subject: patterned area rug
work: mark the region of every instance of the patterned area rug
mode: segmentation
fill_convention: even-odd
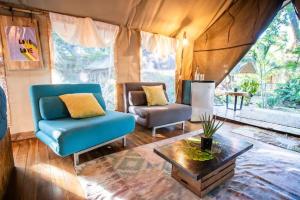
[[[285,135],[271,131],[249,126],[242,126],[238,128],[233,130],[232,132],[235,133],[248,137],[252,138],[259,141],[290,150],[300,153],[300,138],[292,136]]]
[[[197,132],[192,132],[187,134],[127,150],[113,154],[82,164],[77,170],[79,179],[88,199],[137,199],[141,200],[160,199],[186,199],[190,200],[201,199],[170,177],[171,165],[154,153],[152,148],[159,146],[198,134]],[[235,176],[208,194],[204,199],[209,200],[224,199],[300,199],[300,192],[299,188],[300,182],[300,154],[287,151],[283,149],[267,145],[256,145],[253,149],[244,154],[237,159],[237,164]]]

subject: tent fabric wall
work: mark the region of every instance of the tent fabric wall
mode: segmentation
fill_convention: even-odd
[[[97,21],[91,20],[93,19],[87,17],[83,18],[75,17],[64,15],[49,12],[49,14],[52,30],[58,34],[62,38],[67,42],[71,44],[74,44],[89,48],[104,48],[112,46],[114,44],[115,38],[118,32],[118,26],[113,25]]]
[[[283,0],[212,0],[208,1],[190,0],[130,0],[126,1],[122,0],[91,0],[87,3],[83,0],[4,0],[4,2],[12,3],[27,8],[34,8],[66,14],[84,17],[91,17],[93,19],[120,26],[115,45],[115,59],[117,90],[117,109],[122,111],[122,89],[120,84],[130,81],[140,81],[140,44],[141,42],[140,31],[143,31],[160,34],[176,38],[180,40],[185,31],[190,42],[188,46],[182,51],[182,45],[178,44],[176,60],[177,65],[176,74],[176,82],[177,100],[180,101],[181,87],[181,80],[192,78],[195,66],[200,65],[201,73],[205,73],[205,78],[215,80],[219,83],[222,79],[247,51],[256,40],[261,30],[267,26],[282,4]]]
[[[162,57],[166,57],[171,54],[175,54],[176,53],[177,41],[176,39],[158,34],[155,34],[147,32],[141,31],[141,46],[146,49],[146,50],[151,52],[155,52],[155,54]]]
[[[234,0],[212,0],[208,1],[190,0],[125,0],[89,0],[88,4],[85,0],[46,0],[42,1],[38,0],[5,0],[2,2],[14,3],[21,6],[41,9],[54,12],[78,16],[85,17],[90,17],[94,19],[115,25],[124,26],[128,28],[166,35],[172,37],[176,37],[185,31],[186,31],[191,38],[195,39],[211,25],[228,7]]]
[[[200,67],[200,72],[205,74],[205,80],[215,80],[218,85],[223,79],[253,45],[259,36],[272,20],[281,7],[283,0],[240,0],[234,2],[226,12],[204,33],[195,41],[193,63],[193,71],[197,65]]]
[[[176,64],[177,64],[176,77],[176,91],[181,92],[181,82],[182,78],[190,78],[191,74],[193,45],[193,41],[210,27],[226,10],[234,0],[212,0],[208,1],[190,0],[130,0],[126,1],[122,0],[90,0],[88,4],[83,0],[53,0],[49,1],[29,0],[7,0],[7,2],[17,4],[25,7],[31,7],[66,14],[84,17],[91,17],[93,19],[121,26],[116,41],[115,61],[117,85],[117,109],[121,111],[122,103],[121,101],[122,97],[120,84],[127,81],[139,81],[140,53],[138,44],[140,43],[139,31],[143,31],[155,33],[177,38],[181,39],[185,31],[190,42],[190,44],[183,52],[183,56],[181,56],[182,49],[180,45],[178,46]],[[178,94],[176,99],[180,99]],[[135,46],[138,49],[134,50]]]
[[[299,19],[300,19],[300,0],[293,0],[292,2],[295,8],[296,13]]]
[[[9,122],[11,135],[18,133],[28,132],[33,130],[33,126],[30,102],[29,99],[29,86],[33,84],[50,83],[50,62],[49,39],[48,30],[49,26],[48,21],[48,14],[39,14],[32,17],[38,20],[39,28],[39,36],[41,43],[41,48],[44,66],[44,69],[26,70],[17,70],[11,71],[2,63],[4,69],[5,67],[4,76],[6,77],[3,77],[6,81],[7,88],[5,88],[8,96],[9,108],[8,106],[9,111],[8,115],[10,123]],[[19,17],[29,17],[30,19],[30,14],[19,13],[15,12],[14,16]],[[0,10],[0,15],[10,15],[10,12],[4,10]]]
[[[130,29],[126,27],[121,27],[117,36],[115,44],[115,55],[114,55],[116,74],[116,83],[117,81],[116,88],[116,110],[123,111],[123,92],[122,83],[129,82],[140,82],[140,51],[141,39],[140,32],[136,30]]]

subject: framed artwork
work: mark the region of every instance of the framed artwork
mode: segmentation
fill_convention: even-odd
[[[37,20],[29,18],[21,17],[1,16],[1,32],[3,48],[4,62],[7,70],[15,70],[38,69],[43,68],[42,56],[41,55],[41,50],[38,31]]]

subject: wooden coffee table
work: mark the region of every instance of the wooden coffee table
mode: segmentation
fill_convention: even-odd
[[[236,158],[253,147],[251,143],[237,139],[223,136],[216,134],[214,137],[214,142],[212,152],[214,159],[203,161],[195,156],[195,152],[200,150],[199,135],[191,138],[177,141],[173,143],[155,148],[154,152],[172,164],[172,177],[196,194],[201,197],[205,196],[210,191],[234,175],[235,163]]]

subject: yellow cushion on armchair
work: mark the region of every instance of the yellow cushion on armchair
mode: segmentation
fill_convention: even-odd
[[[146,95],[146,99],[147,99],[148,106],[161,105],[166,105],[168,104],[168,100],[167,99],[162,85],[157,85],[159,86],[142,86],[143,89]]]
[[[105,112],[95,97],[92,93],[76,93],[74,94],[68,94],[60,95],[59,97],[65,104],[72,118],[85,118],[98,116],[103,115],[105,115]]]

